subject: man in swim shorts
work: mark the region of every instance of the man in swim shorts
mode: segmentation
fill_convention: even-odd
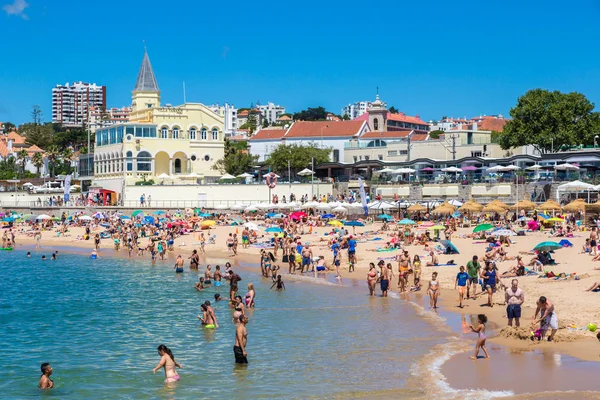
[[[513,278],[510,288],[506,289],[505,296],[505,301],[507,305],[507,309],[508,325],[512,326],[513,319],[515,319],[515,326],[518,327],[520,326],[521,311],[521,306],[524,302],[524,294],[522,289],[518,288],[518,280]]]
[[[246,348],[247,342],[247,334],[246,325],[249,319],[243,314],[239,316],[239,322],[236,327],[236,333],[235,344],[233,348],[235,359],[235,363],[240,364],[248,364]]]
[[[387,297],[389,285],[389,271],[385,264],[386,263],[382,260],[381,260],[377,263],[381,270],[380,279],[380,286],[382,293],[382,297]]]
[[[550,327],[551,331],[549,338],[548,336],[548,341],[552,341],[558,329],[558,319],[554,308],[554,304],[548,300],[545,296],[541,296],[537,302],[537,307],[533,318],[532,325],[540,322],[541,335],[541,339],[543,340],[546,332]],[[541,317],[538,319],[536,319],[539,312]]]
[[[307,244],[306,243],[302,250],[302,260],[301,273],[305,272],[304,269],[306,266],[306,271],[307,273],[309,267],[312,263],[312,259],[313,255],[309,245]]]

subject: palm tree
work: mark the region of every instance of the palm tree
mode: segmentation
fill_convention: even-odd
[[[28,153],[25,149],[21,149],[17,154],[17,160],[21,167],[21,173],[23,178],[25,175],[25,167],[27,162],[29,158],[29,154]]]
[[[54,177],[55,164],[59,156],[59,151],[56,145],[51,145],[47,148],[46,152],[46,156],[51,166],[51,176]]]
[[[71,174],[71,163],[74,157],[74,153],[71,147],[66,147],[62,152],[61,157],[63,161],[63,163],[66,163],[67,167],[67,174]]]
[[[43,156],[41,152],[36,152],[32,157],[32,162],[35,167],[36,167],[37,171],[37,175],[40,176],[40,170],[44,163],[43,160]]]

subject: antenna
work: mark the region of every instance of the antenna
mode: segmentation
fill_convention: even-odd
[[[185,81],[183,81],[183,94],[184,104],[186,104],[186,94]]]
[[[147,52],[146,46],[146,42],[144,39],[143,41],[144,51]]]

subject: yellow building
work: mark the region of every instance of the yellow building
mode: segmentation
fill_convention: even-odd
[[[121,193],[126,185],[132,185],[143,179],[153,179],[157,182],[167,179],[172,183],[182,183],[190,180],[204,182],[214,181],[222,174],[211,168],[215,162],[224,157],[224,118],[201,103],[187,103],[177,106],[161,105],[160,91],[147,53],[145,53],[132,96],[132,106],[128,123],[115,125],[97,130],[94,157],[94,184]]]

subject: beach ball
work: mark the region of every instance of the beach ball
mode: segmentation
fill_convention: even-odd
[[[591,332],[595,332],[597,328],[597,325],[593,323],[589,323],[591,324],[588,324],[588,330]]]

